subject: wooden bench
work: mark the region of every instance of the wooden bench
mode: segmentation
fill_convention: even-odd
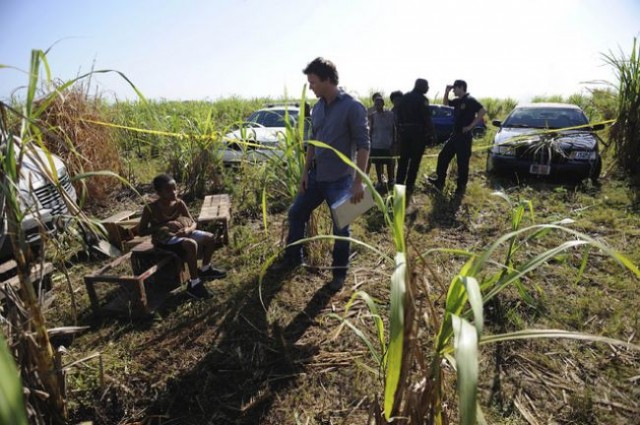
[[[5,296],[6,286],[11,286],[12,289],[17,292],[21,289],[20,284],[19,277],[17,274],[17,264],[15,260],[10,260],[0,265],[0,277],[1,281],[0,300],[4,299]],[[49,262],[39,263],[34,264],[31,270],[29,281],[32,285],[42,281],[42,286],[46,289],[50,288],[50,277],[54,270],[53,264]]]
[[[134,246],[146,240],[145,238],[137,237],[134,233],[134,229],[139,222],[139,218],[134,218],[138,213],[134,211],[124,210],[126,211],[121,211],[107,218],[100,221],[100,223],[105,228],[110,243],[115,246],[123,252],[127,252]]]
[[[122,305],[129,315],[150,314],[158,308],[172,290],[180,286],[189,279],[189,272],[183,260],[174,253],[154,247],[148,238],[136,245],[126,254],[116,259],[84,278],[93,311],[97,316],[103,312],[95,286],[100,283],[118,284],[124,291],[103,309],[123,313]],[[222,244],[228,244],[228,234],[231,216],[229,195],[224,194],[206,196],[197,221],[199,228],[210,231],[217,234]],[[121,226],[131,218],[123,211],[102,222]],[[113,274],[113,270],[130,261],[132,274]],[[126,240],[122,248],[126,248]]]
[[[119,284],[122,290],[111,302],[106,305],[105,309],[117,313],[127,313],[131,316],[145,315],[154,312],[162,303],[171,291],[188,280],[189,274],[182,259],[174,253],[154,247],[149,240],[132,248],[130,252],[112,261],[84,278],[92,309],[96,315],[100,315],[103,310],[96,291],[96,285],[104,283]],[[112,270],[129,262],[133,274],[113,274]],[[149,296],[147,289],[153,285],[153,297]]]
[[[229,194],[219,194],[217,195],[209,195],[205,197],[197,221],[198,227],[204,230],[208,230],[217,235],[221,238],[223,244],[228,244],[229,238],[229,232],[231,217],[231,204]]]

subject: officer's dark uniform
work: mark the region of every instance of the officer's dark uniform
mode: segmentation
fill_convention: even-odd
[[[403,96],[398,107],[399,147],[400,158],[398,164],[397,178],[396,181],[400,184],[405,184],[410,195],[413,190],[421,159],[427,144],[431,143],[435,138],[435,130],[432,122],[428,99],[421,93],[415,89]]]
[[[468,181],[469,169],[469,163],[471,154],[472,140],[472,131],[462,132],[463,128],[469,125],[475,119],[476,115],[483,107],[477,100],[468,94],[463,96],[449,101],[449,106],[454,107],[454,127],[452,135],[445,143],[438,157],[437,166],[437,179],[434,183],[437,187],[442,188],[445,182],[448,167],[454,155],[456,156],[458,169],[457,192],[464,192]]]

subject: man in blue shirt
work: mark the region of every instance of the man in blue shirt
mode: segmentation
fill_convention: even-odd
[[[334,63],[323,58],[316,58],[302,71],[307,77],[310,88],[319,99],[314,107],[311,115],[312,139],[326,143],[355,162],[360,170],[366,170],[370,146],[366,109],[360,102],[338,88],[338,73]],[[298,194],[288,212],[289,231],[285,256],[285,262],[294,267],[302,262],[302,245],[290,245],[303,238],[306,224],[314,210],[324,201],[330,206],[335,202],[350,196],[352,204],[360,202],[364,194],[361,178],[349,165],[344,163],[332,150],[315,146],[309,144],[306,154],[305,164]],[[337,291],[344,285],[349,261],[350,243],[344,240],[335,240],[333,250],[333,278],[328,287]],[[333,235],[344,237],[350,237],[349,225],[341,229],[334,224]]]

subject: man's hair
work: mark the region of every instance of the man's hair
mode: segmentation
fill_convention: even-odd
[[[427,92],[429,87],[428,82],[426,79],[418,78],[415,82],[414,89],[418,90],[425,93]]]
[[[152,183],[155,191],[159,193],[162,189],[175,181],[172,177],[167,174],[162,174],[158,175],[154,178]]]
[[[390,94],[390,100],[393,102],[394,99],[398,97],[402,97],[403,95],[402,91],[398,90],[394,91]]]
[[[328,60],[321,57],[318,57],[308,64],[303,71],[304,75],[314,74],[318,76],[321,81],[326,81],[328,78],[334,85],[338,85],[339,79],[338,72],[334,63]]]
[[[373,102],[376,98],[381,97],[382,97],[381,93],[377,92],[376,92],[374,93],[373,94],[371,98]]]
[[[466,93],[467,89],[467,83],[463,80],[455,80],[453,84],[453,87],[458,87],[462,88]]]

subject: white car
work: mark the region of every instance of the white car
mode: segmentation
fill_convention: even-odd
[[[44,151],[37,147],[31,145],[23,158],[20,177],[18,185],[18,197],[20,207],[25,216],[22,222],[22,227],[27,236],[27,241],[31,244],[36,244],[40,242],[41,223],[49,232],[55,229],[54,222],[57,218],[68,213],[67,205],[58,189],[46,177],[42,170],[51,167],[49,157],[55,169],[61,186],[73,202],[77,200],[77,195],[66,167],[62,159],[55,155],[48,156]],[[0,259],[6,259],[12,257],[12,248],[10,239],[6,233],[8,226],[5,212],[6,204],[4,198],[4,192],[0,192],[0,210],[2,217],[0,224]],[[2,187],[8,187],[5,176],[3,175]],[[4,147],[5,138],[2,142]]]
[[[222,152],[222,160],[225,165],[233,165],[242,161],[259,162],[275,156],[282,156],[282,146],[286,143],[287,127],[287,120],[291,129],[295,130],[301,109],[296,103],[287,105],[271,105],[252,113],[246,121],[238,129],[226,134],[223,138],[224,148]],[[305,123],[305,141],[308,137],[309,125]]]

